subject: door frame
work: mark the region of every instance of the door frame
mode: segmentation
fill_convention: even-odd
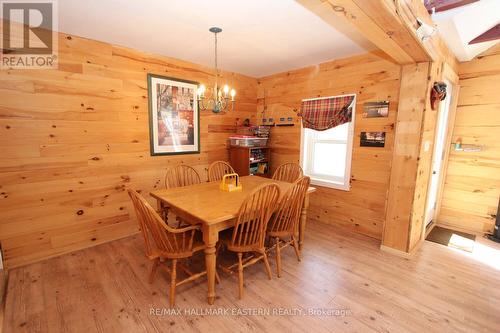
[[[449,155],[451,150],[451,146],[454,128],[457,109],[460,90],[459,79],[458,75],[455,72],[448,64],[444,63],[442,70],[442,79],[448,81],[452,86],[452,94],[448,114],[448,119],[446,132],[446,136],[444,142],[444,149],[440,171],[440,179],[439,179],[435,206],[434,213],[432,217],[432,222],[427,225],[427,201],[426,203],[424,220],[422,224],[423,226],[423,235],[426,236],[438,222],[437,219],[439,215],[441,207],[442,197],[446,180]],[[427,193],[429,193],[432,180],[432,174],[428,183]],[[431,162],[431,168],[435,158],[433,150],[433,154]],[[435,143],[438,128],[436,127],[434,142]]]

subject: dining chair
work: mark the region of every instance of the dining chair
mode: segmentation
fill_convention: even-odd
[[[201,179],[197,171],[193,168],[189,166],[185,165],[179,165],[168,169],[165,176],[165,186],[167,189],[197,184],[201,183]]]
[[[167,260],[171,260],[171,266],[170,270],[166,265],[164,267],[170,275],[170,306],[173,307],[175,303],[175,295],[176,287],[194,280],[206,275],[206,271],[198,273],[192,273],[180,260],[192,257],[194,253],[204,250],[205,246],[201,240],[200,226],[196,225],[177,229],[169,227],[160,216],[139,193],[131,189],[127,189],[128,193],[133,203],[134,207],[146,248],[146,255],[148,259],[152,260],[152,265],[149,277],[149,283],[153,282],[155,274],[160,263]],[[178,265],[189,277],[179,281],[177,279],[177,269]]]
[[[201,183],[201,179],[197,171],[193,168],[189,166],[185,165],[179,165],[168,169],[165,176],[165,187],[168,189],[186,186],[197,184]],[[168,216],[169,208],[165,206],[162,212],[163,220],[168,221]],[[178,217],[176,219],[179,228],[184,222]]]
[[[267,224],[278,201],[280,194],[280,190],[278,184],[264,184],[252,191],[244,201],[240,207],[236,222],[231,234],[221,234],[221,243],[218,244],[217,252],[223,244],[230,252],[236,252],[238,257],[238,262],[228,267],[221,267],[225,272],[234,273],[233,268],[238,265],[239,295],[240,300],[243,296],[243,269],[258,262],[258,261],[263,260],[269,279],[272,279],[272,275],[264,244],[264,240]],[[243,260],[243,253],[257,254],[257,256],[249,256]]]
[[[208,169],[208,180],[209,182],[222,180],[223,176],[227,174],[230,174],[235,172],[232,166],[228,163],[224,161],[216,161],[211,164],[210,165]]]
[[[297,240],[295,236],[296,230],[297,230],[305,197],[309,187],[310,181],[310,177],[302,177],[295,181],[293,187],[288,190],[283,197],[279,205],[278,211],[272,217],[268,225],[266,236],[270,239],[275,240],[275,244],[267,250],[270,251],[275,250],[276,257],[277,275],[279,278],[281,275],[281,250],[287,246],[292,245],[295,251],[298,261],[301,261]]]
[[[303,171],[301,167],[296,163],[286,163],[279,166],[274,173],[271,179],[278,180],[292,183],[294,182],[298,179],[303,176]]]

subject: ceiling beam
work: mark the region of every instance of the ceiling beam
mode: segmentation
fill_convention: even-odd
[[[352,0],[337,0],[333,1],[323,0],[296,0],[307,9],[314,13],[326,22],[335,28],[339,25],[339,19],[352,25],[367,39],[377,47],[383,51],[400,64],[408,64],[416,62],[390,35],[375,22]]]
[[[476,2],[480,1],[478,0],[424,0],[424,4],[429,13],[441,12],[456,8],[470,4]]]
[[[321,18],[326,22],[338,30],[339,23],[346,22],[357,29],[365,38],[388,55],[398,63],[404,65],[419,62],[427,62],[433,59],[432,55],[424,46],[421,41],[416,35],[414,26],[412,24],[417,22],[404,22],[407,18],[401,14],[402,10],[394,4],[394,0],[295,0],[306,8]],[[428,15],[424,6],[420,3],[426,15]]]
[[[468,43],[469,45],[474,44],[491,41],[495,40],[500,39],[500,24],[497,24],[497,25],[480,35],[472,40]]]
[[[403,48],[404,51],[411,56],[414,62],[424,62],[432,60],[431,54],[428,51],[422,44],[422,42],[415,32],[414,25],[416,18],[410,22],[403,14],[401,1],[396,5],[393,0],[381,0],[377,1],[369,0],[353,0],[382,30],[394,41]],[[330,0],[331,3],[337,0]]]
[[[362,36],[384,52],[396,62],[402,65],[424,62],[445,61],[454,69],[459,66],[455,56],[451,53],[437,33],[423,41],[417,36],[416,31],[418,27],[417,18],[433,26],[432,20],[421,0],[295,0],[337,30],[339,25],[349,25],[355,28]]]
[[[392,0],[382,0],[395,6],[398,13],[404,18],[403,20],[416,37],[416,30],[418,27],[416,20],[417,18],[429,25],[433,25],[435,24],[421,0],[400,0],[396,1]],[[456,72],[458,72],[458,61],[455,55],[452,53],[438,33],[436,33],[424,41],[420,41],[423,46],[431,56],[434,61],[444,61]]]

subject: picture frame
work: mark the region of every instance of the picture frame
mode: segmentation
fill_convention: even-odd
[[[380,148],[385,147],[386,133],[387,132],[361,132],[360,137],[360,146],[363,147],[378,147]]]
[[[150,145],[150,156],[188,154],[196,154],[200,153],[200,118],[197,97],[198,82],[163,76],[148,73],[147,77],[148,87],[148,102]]]
[[[389,113],[389,101],[380,101],[376,102],[365,102],[363,106],[363,118],[373,118],[388,117]]]

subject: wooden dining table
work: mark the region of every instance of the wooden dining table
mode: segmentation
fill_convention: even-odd
[[[219,182],[210,182],[176,188],[157,190],[149,194],[157,200],[159,211],[168,206],[170,212],[187,222],[201,225],[205,247],[205,257],[208,285],[208,303],[213,304],[215,300],[216,246],[219,236],[219,232],[233,227],[241,205],[246,197],[256,188],[261,185],[275,183],[280,187],[281,198],[293,184],[257,176],[245,176],[240,178],[242,190],[231,192],[226,192],[219,189]],[[307,210],[309,203],[309,194],[315,191],[315,187],[309,187],[301,214],[299,226],[299,250],[303,247]]]

